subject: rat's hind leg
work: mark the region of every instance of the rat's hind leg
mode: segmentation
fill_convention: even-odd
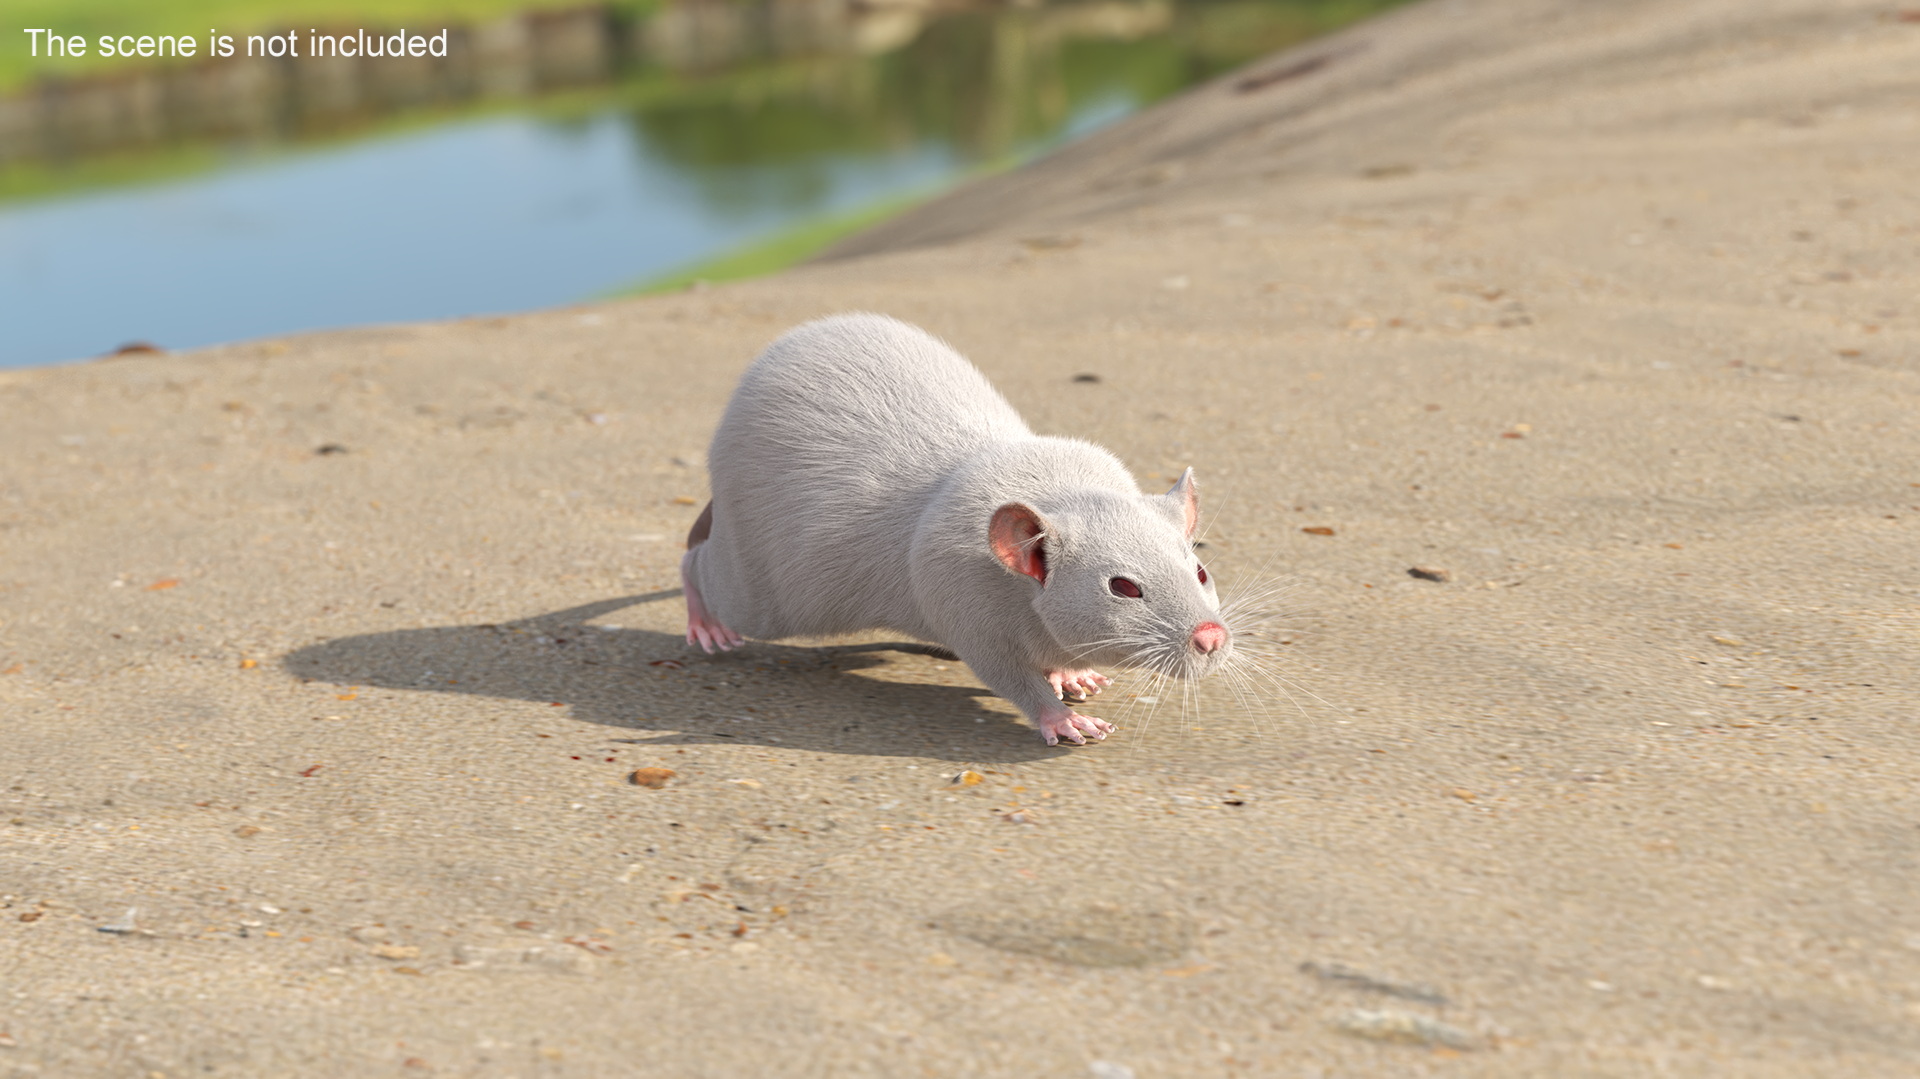
[[[681,573],[688,616],[687,643],[701,647],[710,654],[717,649],[725,651],[744,643],[744,638],[714,617],[707,609],[694,580],[693,565],[695,549],[710,536],[712,524],[712,506],[711,501],[690,530],[688,540],[688,549],[681,562]]]
[[[693,551],[688,551],[680,564],[688,616],[686,639],[689,644],[698,646],[708,653],[730,650],[744,643],[744,638],[721,622],[708,611],[692,578],[691,569]]]
[[[1048,671],[1047,676],[1056,697],[1062,700],[1074,699],[1081,702],[1097,693],[1113,683],[1111,679],[1091,669],[1061,669]]]

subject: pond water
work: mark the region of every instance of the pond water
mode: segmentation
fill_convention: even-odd
[[[1047,12],[979,13],[939,20],[887,53],[774,62],[698,76],[647,75],[507,107],[375,119],[361,133],[214,145],[197,172],[61,191],[58,182],[0,203],[0,368],[96,357],[132,340],[179,348],[349,324],[444,318],[533,308],[593,298],[826,216],[938,189],[982,165],[1016,159],[1111,123],[1156,98],[1302,32],[1301,4],[1211,5],[1266,30],[1206,36],[1206,21],[1160,6],[1159,25],[1142,34],[1142,19],[1079,20],[1094,32],[1045,32]],[[181,157],[178,145],[153,147],[157,170]],[[69,164],[76,186],[90,179],[83,162]]]

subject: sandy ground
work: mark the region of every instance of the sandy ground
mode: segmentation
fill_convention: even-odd
[[[1206,87],[1035,167],[958,194],[794,274],[703,292],[459,324],[361,330],[0,376],[0,1076],[834,1076],[1911,1075],[1920,1064],[1920,434],[1920,20],[1855,0],[1434,0]],[[701,451],[739,369],[786,325],[851,307],[917,320],[970,353],[1041,430],[1099,439],[1156,485],[1193,463],[1205,485],[1210,564],[1229,589],[1285,584],[1266,643],[1279,684],[1243,699],[1219,684],[1190,699],[1123,681],[1091,710],[1122,725],[1105,745],[1050,749],[959,666],[875,641],[690,654],[673,566],[704,491]],[[660,790],[625,782],[642,766],[676,772]]]

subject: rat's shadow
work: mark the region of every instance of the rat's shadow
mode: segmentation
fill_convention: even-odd
[[[928,645],[890,642],[807,647],[751,642],[735,652],[709,656],[691,649],[680,636],[655,631],[585,625],[590,620],[626,607],[680,597],[676,589],[602,601],[505,623],[413,629],[340,638],[299,649],[284,657],[285,669],[301,679],[420,692],[453,693],[570,705],[574,718],[637,732],[660,732],[629,740],[649,745],[744,744],[871,756],[919,756],[962,761],[1025,761],[1061,755],[1066,749],[1044,746],[1034,731],[1006,714],[979,706],[985,690],[925,683],[884,681],[851,673],[888,664],[885,651],[946,658]]]

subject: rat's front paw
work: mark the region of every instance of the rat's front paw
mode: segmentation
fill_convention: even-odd
[[[1056,745],[1063,738],[1077,745],[1085,745],[1087,735],[1091,735],[1097,740],[1102,740],[1115,729],[1113,725],[1097,718],[1080,715],[1069,708],[1059,707],[1041,716],[1038,724],[1041,734],[1049,746]]]
[[[1091,669],[1064,669],[1048,672],[1048,679],[1054,690],[1055,696],[1064,699],[1070,696],[1083,700],[1099,692],[1112,683],[1111,679]]]

